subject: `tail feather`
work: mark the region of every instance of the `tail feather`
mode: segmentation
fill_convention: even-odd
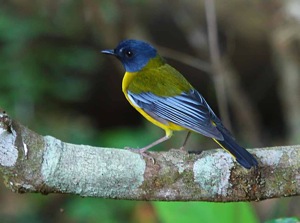
[[[245,149],[237,144],[233,138],[225,133],[224,131],[221,131],[224,138],[224,140],[218,140],[214,139],[221,147],[227,151],[233,156],[234,156],[237,162],[244,167],[248,169],[249,169],[258,165],[258,163],[256,159]]]

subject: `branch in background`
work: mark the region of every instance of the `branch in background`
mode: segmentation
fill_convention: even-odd
[[[203,61],[187,54],[170,49],[165,47],[159,46],[159,52],[161,52],[164,57],[170,58],[177,61],[187,65],[189,66],[205,72],[207,73],[211,73],[212,71],[210,64]]]
[[[218,31],[216,17],[216,13],[214,0],[205,0],[205,11],[207,23],[208,35],[208,41],[210,54],[210,58],[212,65],[214,85],[215,85],[217,100],[219,108],[221,118],[227,128],[231,130],[231,124],[228,111],[228,103],[227,96],[225,88],[225,79],[223,69],[221,61],[220,50],[218,42]]]
[[[192,154],[179,150],[171,150],[167,152],[150,152],[156,162],[144,159],[139,155],[126,150],[76,145],[63,142],[50,136],[43,137],[33,132],[17,122],[10,119],[6,113],[0,112],[0,170],[5,180],[6,185],[14,192],[58,193],[76,194],[82,196],[137,200],[166,200],[226,202],[233,201],[256,201],[270,198],[286,196],[295,196],[300,194],[300,146],[291,146],[255,149],[251,150],[256,156],[260,164],[257,169],[246,170],[234,162],[229,154],[219,149],[202,152],[201,154]]]
[[[193,57],[184,54],[173,52],[168,53],[163,56],[169,56],[171,53],[171,58],[184,63],[197,69],[208,72],[214,80],[214,85],[217,93],[222,97],[226,94],[228,97],[229,102],[232,106],[234,115],[237,119],[237,123],[244,123],[237,128],[244,132],[239,135],[247,135],[247,141],[254,145],[261,145],[261,129],[257,110],[239,83],[239,77],[235,70],[225,56],[220,58],[219,48],[217,40],[216,31],[217,29],[216,18],[214,7],[209,7],[209,10],[203,10],[207,13],[209,17],[214,17],[206,20],[211,22],[207,26],[214,30],[211,35],[213,38],[210,43],[216,42],[216,44],[212,44],[213,52],[212,57],[217,59],[218,67],[220,66],[220,72],[210,66],[201,63],[202,61]],[[200,26],[199,18],[191,17],[194,11],[185,7],[179,4],[173,4],[169,7],[173,7],[172,12],[174,12],[173,17],[174,21],[185,35],[191,46],[199,54],[204,51],[207,43],[207,41]],[[218,107],[225,110],[223,112],[227,114],[222,115],[220,110],[222,121],[224,116],[228,116],[227,101],[225,107],[218,102]],[[217,79],[214,74],[219,74],[220,81],[216,81]],[[195,66],[196,62],[202,64],[199,66]],[[220,93],[224,91],[226,86],[226,93]],[[224,11],[224,6],[219,9]],[[225,96],[225,100],[219,99],[224,102],[227,98]],[[225,121],[225,125],[230,128]],[[212,14],[208,11],[212,10]],[[211,2],[206,3],[211,5]],[[197,5],[201,7],[201,4]],[[201,11],[202,9],[197,9]],[[193,62],[186,61],[188,60]],[[228,122],[229,124],[229,117]]]

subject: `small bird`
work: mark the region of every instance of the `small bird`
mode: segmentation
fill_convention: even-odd
[[[181,73],[171,66],[158,54],[156,49],[148,43],[137,40],[125,40],[120,42],[116,48],[111,50],[103,50],[102,53],[112,55],[118,58],[125,68],[125,74],[122,83],[122,90],[130,104],[149,121],[161,128],[165,131],[165,136],[142,148],[134,150],[147,157],[145,152],[150,148],[169,139],[175,131],[187,130],[188,134],[182,147],[184,148],[190,132],[195,132],[211,138],[220,146],[232,155],[237,162],[245,168],[249,169],[258,165],[257,160],[245,149],[237,144],[229,131],[224,126],[220,120],[215,114],[201,94],[185,79]]]

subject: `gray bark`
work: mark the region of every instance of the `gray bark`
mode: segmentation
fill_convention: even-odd
[[[76,194],[82,196],[137,200],[166,200],[227,202],[232,201],[257,201],[270,198],[288,196],[295,196],[300,194],[300,146],[291,146],[251,149],[251,153],[255,155],[259,162],[259,168],[247,170],[236,163],[229,154],[220,149],[205,151],[200,154],[192,154],[184,151],[172,149],[166,152],[151,152],[150,155],[154,158],[155,162],[150,159],[144,158],[135,153],[121,149],[94,147],[83,145],[76,145],[63,142],[50,136],[42,136],[32,131],[15,121],[11,120],[7,114],[0,112],[0,171],[4,178],[5,183],[12,191],[21,193],[32,192],[47,194],[52,193],[61,193]]]

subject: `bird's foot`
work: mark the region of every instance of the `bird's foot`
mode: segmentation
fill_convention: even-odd
[[[184,146],[181,146],[179,149],[179,150],[184,151],[186,151]]]
[[[128,147],[123,148],[125,149],[135,153],[139,154],[143,157],[147,158],[151,160],[154,165],[155,163],[155,159],[151,156],[147,154],[146,155],[146,150],[145,150],[142,148],[140,149]]]

